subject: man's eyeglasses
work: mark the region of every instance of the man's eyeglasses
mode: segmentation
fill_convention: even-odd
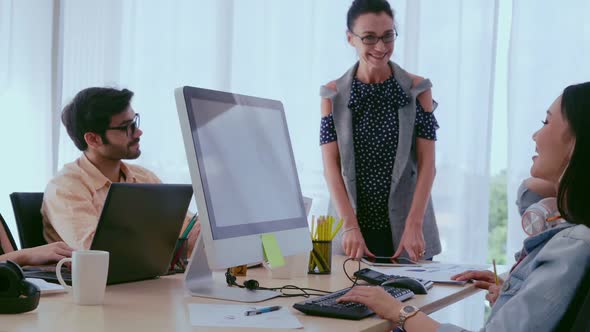
[[[393,32],[389,32],[380,37],[374,35],[360,36],[351,31],[349,32],[353,35],[357,37],[361,40],[363,44],[368,45],[375,45],[380,41],[378,40],[382,40],[384,44],[390,43],[397,39],[398,34],[396,30],[391,31]]]
[[[132,121],[125,125],[113,127],[107,127],[106,130],[116,130],[125,131],[127,135],[127,137],[133,136],[136,130],[139,128],[140,124],[140,114],[136,113]]]

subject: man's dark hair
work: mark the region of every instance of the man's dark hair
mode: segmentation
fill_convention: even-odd
[[[96,133],[100,135],[104,143],[109,143],[105,135],[107,127],[109,127],[112,116],[123,112],[127,109],[134,94],[133,92],[127,89],[119,90],[111,88],[93,87],[80,91],[68,105],[63,109],[61,117],[63,123],[67,130],[68,134],[78,149],[84,152],[88,147],[84,137],[85,133],[90,132]]]
[[[558,206],[561,216],[570,223],[583,224],[590,227],[590,206],[588,203],[588,188],[590,188],[590,133],[590,112],[590,82],[569,86],[563,91],[561,103],[561,111],[569,126],[571,132],[575,138],[575,146],[569,163],[559,183],[558,196]]]
[[[364,14],[371,13],[378,14],[384,12],[393,19],[394,18],[394,14],[389,3],[385,0],[354,0],[351,6],[348,11],[347,16],[347,27],[349,31],[353,30],[354,23],[359,16]]]

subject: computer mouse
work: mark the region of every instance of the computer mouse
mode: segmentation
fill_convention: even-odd
[[[396,278],[393,278],[382,283],[381,286],[389,286],[393,287],[406,289],[410,290],[416,294],[427,294],[427,290],[424,285],[417,280],[409,277],[400,277]]]

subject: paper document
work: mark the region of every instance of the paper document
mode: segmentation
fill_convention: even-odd
[[[200,304],[188,303],[190,322],[192,326],[223,327],[248,327],[278,329],[282,328],[287,329],[298,329],[303,327],[295,315],[292,314],[287,307],[283,307],[279,310],[251,316],[245,316],[246,311],[263,308],[266,306],[237,305],[229,304]]]
[[[26,278],[26,281],[28,281],[34,284],[40,288],[41,292],[42,295],[49,294],[66,292],[66,289],[62,286],[58,284],[50,283],[42,279],[34,278]]]
[[[418,267],[407,266],[403,267],[373,267],[370,269],[389,275],[397,275],[428,280],[438,283],[459,284],[461,285],[467,283],[458,281],[451,280],[451,276],[470,270],[486,270],[491,269],[489,265],[460,264],[438,263],[430,263],[428,264],[423,264]]]

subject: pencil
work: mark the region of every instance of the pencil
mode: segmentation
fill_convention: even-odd
[[[185,229],[181,236],[181,238],[187,238],[188,235],[192,229],[195,223],[197,218],[197,214],[196,214],[190,219],[189,223]]]
[[[493,260],[493,267],[494,271],[495,283],[497,285],[499,285],[498,274],[497,276],[496,262],[494,258]]]
[[[318,216],[317,220],[316,229],[316,240],[321,240],[323,228],[324,221],[324,217],[322,216]]]
[[[336,226],[336,228],[332,233],[330,236],[330,240],[332,240],[336,235],[342,226],[343,220],[344,219],[340,218]]]

